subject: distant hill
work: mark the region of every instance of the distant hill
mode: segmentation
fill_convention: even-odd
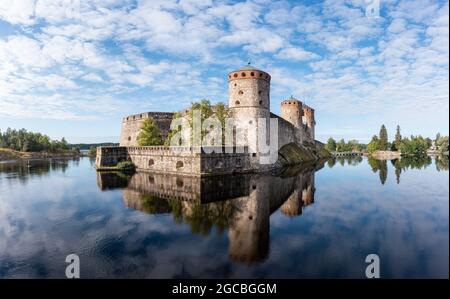
[[[80,149],[81,150],[89,150],[91,146],[92,147],[109,146],[117,146],[120,144],[118,143],[81,143],[77,144],[68,144],[69,148],[73,148],[75,147]]]

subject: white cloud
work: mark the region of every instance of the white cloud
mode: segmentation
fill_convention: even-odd
[[[272,73],[272,109],[278,109],[278,101],[292,93],[310,92],[314,95],[311,100],[319,115],[335,112],[333,117],[338,121],[342,115],[374,109],[379,112],[400,111],[419,107],[430,111],[429,115],[443,113],[435,107],[448,107],[448,2],[434,1],[383,1],[381,19],[368,19],[365,15],[365,4],[364,0],[344,1],[326,1],[307,5],[284,1],[262,1],[224,2],[183,0],[131,1],[107,0],[72,1],[67,7],[61,0],[0,1],[0,18],[14,26],[15,32],[0,38],[0,95],[4,101],[1,107],[11,115],[36,115],[32,110],[52,109],[69,118],[93,115],[83,107],[102,100],[96,98],[99,94],[108,96],[120,106],[123,98],[133,103],[133,109],[175,110],[190,102],[204,97],[216,100],[226,100],[226,73],[250,60],[255,65]],[[54,102],[68,104],[57,108],[43,103],[41,107],[26,107],[21,104],[30,101],[21,99],[29,96],[43,100],[45,94],[53,98]],[[76,92],[90,99],[71,107],[70,99],[76,101]],[[306,62],[302,68],[294,68],[289,62]],[[109,111],[122,116],[128,108]],[[64,95],[69,100],[62,102]],[[422,103],[435,103],[427,106]]]
[[[12,24],[19,24],[30,25],[34,23],[34,19],[35,1],[33,0],[2,0],[0,3],[0,18]]]
[[[88,73],[90,74],[87,74],[83,76],[82,77],[83,80],[94,82],[101,82],[103,81],[102,77],[97,74],[93,73]]]
[[[288,60],[295,60],[299,61],[310,60],[319,58],[319,55],[316,54],[312,52],[304,50],[300,48],[290,47],[292,48],[283,48],[277,55],[278,58]]]

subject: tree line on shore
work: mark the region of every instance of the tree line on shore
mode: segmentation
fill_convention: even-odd
[[[429,149],[433,150],[437,152],[448,152],[449,148],[449,136],[441,136],[440,132],[436,135],[435,139],[425,138],[420,135],[407,137],[403,137],[401,134],[400,126],[397,126],[393,142],[389,142],[387,129],[383,123],[378,134],[373,136],[369,144],[361,144],[356,140],[351,140],[347,142],[343,139],[342,139],[337,142],[331,136],[327,142],[326,147],[329,151],[336,152],[364,152],[373,153],[377,151],[397,151],[404,155],[425,155]]]
[[[8,128],[3,134],[0,130],[0,148],[7,148],[18,151],[29,152],[34,152],[47,151],[52,152],[69,149],[69,145],[64,136],[60,141],[56,140],[51,140],[49,136],[39,133],[30,132],[24,129],[17,130]]]

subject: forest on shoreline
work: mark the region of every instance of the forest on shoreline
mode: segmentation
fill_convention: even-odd
[[[400,126],[397,126],[393,141],[390,142],[388,138],[388,133],[385,125],[382,125],[378,135],[374,135],[368,144],[364,144],[360,143],[356,140],[350,140],[346,142],[343,138],[337,141],[331,137],[328,140],[325,146],[330,152],[356,152],[372,154],[379,152],[394,152],[399,153],[402,155],[425,155],[429,152],[445,154],[449,152],[449,136],[443,136],[438,132],[433,139],[419,135],[416,136],[402,137]]]

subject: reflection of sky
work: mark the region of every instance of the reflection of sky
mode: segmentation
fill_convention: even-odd
[[[48,175],[32,176],[26,181],[20,181],[9,174],[0,173],[0,277],[63,277],[66,264],[64,262],[66,254],[75,253],[81,257],[81,276],[86,277],[343,277],[363,277],[365,266],[364,259],[367,254],[376,253],[380,255],[382,277],[448,277],[448,213],[449,171],[437,172],[432,164],[424,170],[409,170],[402,172],[400,185],[396,183],[393,166],[388,162],[388,177],[385,185],[381,185],[378,174],[373,173],[366,161],[356,166],[342,166],[338,163],[331,169],[326,166],[315,175],[315,204],[306,207],[302,216],[290,218],[277,211],[270,218],[270,254],[264,262],[249,266],[229,261],[227,233],[219,234],[214,230],[207,236],[193,235],[187,224],[175,224],[171,214],[150,215],[124,207],[121,190],[101,192],[96,184],[95,171],[87,159],[82,159],[77,168],[72,161],[64,173],[54,168]]]

